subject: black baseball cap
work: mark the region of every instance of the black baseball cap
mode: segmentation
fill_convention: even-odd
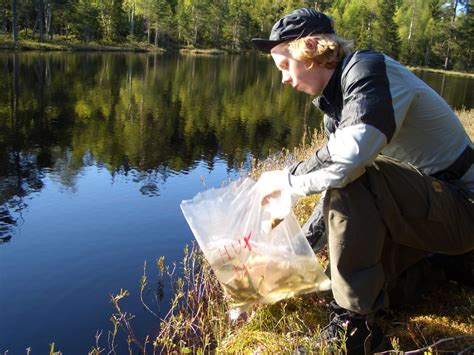
[[[335,33],[331,19],[323,13],[310,8],[300,8],[285,16],[278,20],[274,25],[270,34],[269,39],[253,38],[252,42],[257,49],[270,54],[272,48],[281,43],[286,41],[295,39],[310,35],[325,33]]]

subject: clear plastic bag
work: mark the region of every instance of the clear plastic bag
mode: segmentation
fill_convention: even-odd
[[[290,208],[285,218],[275,220],[274,211],[282,212],[288,203],[288,194],[284,192],[263,206],[257,183],[252,178],[242,178],[222,188],[212,189],[199,193],[191,200],[182,201],[181,209],[197,241],[226,293],[230,295],[234,303],[230,317],[234,318],[256,303],[271,303],[300,294],[330,289],[330,281],[325,274]]]

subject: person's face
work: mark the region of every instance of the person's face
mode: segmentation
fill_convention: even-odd
[[[297,90],[312,95],[320,95],[324,89],[333,71],[333,70],[324,68],[316,63],[314,63],[309,69],[304,62],[296,59],[290,54],[288,47],[285,43],[282,43],[272,49],[271,55],[277,67],[282,73],[282,83],[290,85]]]

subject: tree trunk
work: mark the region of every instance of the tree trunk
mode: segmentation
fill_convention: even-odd
[[[45,33],[48,35],[51,40],[53,36],[53,32],[51,26],[52,14],[52,10],[51,1],[49,0],[47,0],[46,7],[47,10],[46,15],[45,21],[46,25],[46,29]]]
[[[32,29],[32,35],[33,39],[35,37],[38,24],[38,15],[35,20],[35,22]]]
[[[194,47],[195,45],[196,47],[197,42],[198,32],[198,28],[197,21],[196,21],[193,27],[192,43]]]
[[[426,46],[425,54],[424,63],[425,66],[429,66],[429,65],[431,61],[431,50],[433,43],[433,36],[431,33],[430,36],[429,44],[430,45]]]
[[[446,70],[448,69],[450,54],[450,49],[451,49],[449,45],[449,40],[448,43],[447,52],[444,65],[444,69]]]
[[[131,36],[134,36],[135,18],[135,0],[133,0],[132,4],[131,13],[131,25],[130,32]]]
[[[147,43],[150,43],[151,35],[150,26],[151,28],[150,24],[150,20],[148,16],[146,19],[147,29]]]
[[[192,16],[194,16],[193,21],[192,40],[193,47],[194,45],[195,47],[197,43],[198,33],[198,16],[197,11],[194,6],[192,6],[191,11]]]
[[[415,6],[414,4],[413,9],[412,16],[410,22],[408,37],[407,38],[410,47],[410,45],[412,34],[414,21],[415,15]]]
[[[38,8],[39,28],[39,42],[44,42],[45,38],[44,29],[44,6],[44,2],[43,0],[39,0],[38,3]]]
[[[12,111],[13,117],[15,121],[16,122],[17,122],[17,118],[19,102],[19,58],[17,53],[15,51],[13,61],[13,94]]]
[[[147,42],[149,45],[150,41],[150,14],[149,5],[147,0],[144,0],[143,2],[144,16],[145,26],[145,30],[147,37]]]
[[[234,24],[233,28],[232,43],[232,49],[235,50],[240,51],[240,26],[237,20]]]
[[[13,22],[12,27],[13,25],[13,39],[14,43],[16,43],[18,39],[18,35],[17,16],[17,2],[16,0],[12,0],[12,8]]]
[[[454,4],[453,13],[451,21],[450,28],[449,39],[447,45],[447,52],[444,65],[444,69],[447,70],[448,68],[450,56],[451,49],[450,47],[450,43],[452,40],[452,34],[454,30],[454,25],[456,17],[456,13],[458,4],[458,0],[455,0]]]
[[[155,36],[154,43],[155,47],[158,47],[159,32],[158,27],[158,21],[156,21],[155,24]]]
[[[440,95],[443,96],[445,91],[446,78],[446,74],[443,74],[442,82],[441,84]]]
[[[1,29],[3,33],[7,33],[8,29],[7,28],[7,10],[5,6],[2,12],[2,25]]]

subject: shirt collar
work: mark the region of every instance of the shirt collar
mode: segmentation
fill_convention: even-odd
[[[340,109],[342,105],[342,100],[341,79],[342,73],[345,66],[352,55],[352,54],[347,55],[339,62],[332,75],[321,95],[315,98],[313,102],[318,108],[328,115],[333,116],[336,109]]]

